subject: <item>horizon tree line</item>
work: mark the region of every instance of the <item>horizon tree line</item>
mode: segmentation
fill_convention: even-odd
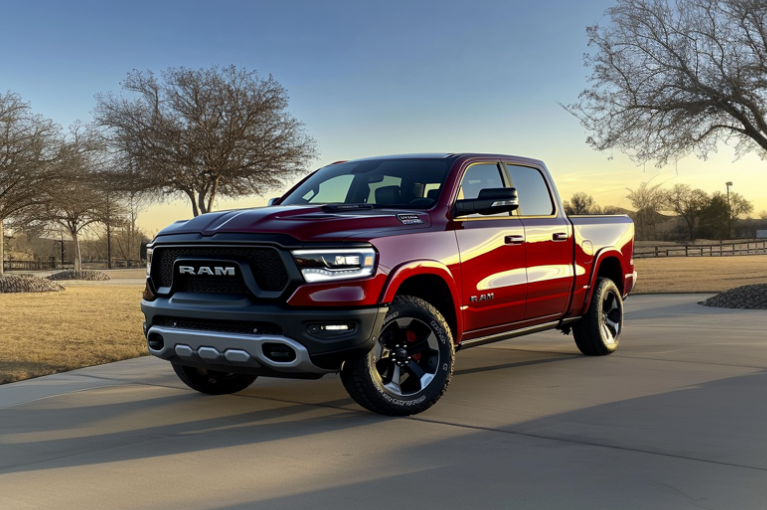
[[[138,253],[138,214],[147,204],[180,196],[189,198],[194,216],[212,211],[215,198],[266,194],[307,171],[308,165],[318,154],[316,143],[306,132],[303,124],[289,113],[287,92],[271,75],[261,79],[255,71],[215,66],[208,69],[169,68],[157,76],[150,71],[131,71],[122,83],[122,93],[97,94],[94,118],[88,124],[76,123],[66,132],[49,119],[32,111],[31,105],[12,92],[0,93],[0,261],[4,260],[4,242],[7,232],[63,230],[74,243],[74,269],[82,269],[80,242],[83,233],[100,224],[106,239],[109,265],[113,233],[126,231],[127,253]],[[5,272],[0,262],[0,277]]]
[[[737,192],[730,192],[729,196],[718,190],[710,194],[700,189],[694,189],[686,184],[676,184],[670,188],[664,188],[662,184],[651,186],[648,182],[644,182],[634,189],[627,188],[627,197],[635,210],[629,211],[612,206],[601,208],[590,194],[583,192],[574,193],[569,201],[564,202],[565,213],[569,215],[588,214],[596,215],[628,213],[635,222],[636,239],[641,240],[648,240],[656,236],[656,226],[668,220],[670,216],[676,217],[683,226],[687,240],[693,241],[699,237],[714,239],[725,239],[731,236],[733,220],[753,212],[753,204]],[[767,211],[758,213],[763,220],[767,220]]]

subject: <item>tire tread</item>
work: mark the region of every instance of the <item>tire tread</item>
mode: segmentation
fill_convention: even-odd
[[[606,345],[602,339],[600,329],[601,304],[602,297],[607,287],[613,286],[617,295],[620,296],[616,285],[610,278],[598,278],[596,287],[593,292],[587,313],[584,317],[572,325],[573,336],[577,347],[584,355],[591,356],[599,356],[611,354],[617,348],[619,338],[616,338],[616,342],[615,347],[611,349]]]
[[[349,395],[360,405],[370,411],[380,414],[392,416],[406,416],[419,413],[434,405],[445,393],[452,377],[455,349],[451,331],[445,319],[435,307],[421,298],[405,295],[396,296],[390,308],[389,313],[395,312],[412,307],[420,308],[432,315],[443,330],[447,338],[447,344],[449,351],[449,361],[450,365],[445,382],[439,392],[423,402],[415,406],[398,406],[387,402],[382,398],[374,398],[380,393],[375,383],[369,375],[369,368],[367,364],[367,355],[353,360],[347,361],[341,374],[342,381]]]

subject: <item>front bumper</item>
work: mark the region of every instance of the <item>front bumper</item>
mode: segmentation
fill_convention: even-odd
[[[175,363],[220,371],[267,376],[301,378],[318,378],[327,373],[339,371],[345,360],[365,354],[372,348],[379,333],[388,307],[382,306],[359,308],[297,308],[272,304],[255,304],[251,300],[234,296],[184,293],[177,293],[169,298],[159,297],[152,301],[142,300],[141,307],[146,319],[144,327],[150,354]],[[282,334],[265,334],[195,330],[167,326],[167,322],[156,323],[155,319],[160,317],[231,322],[261,322],[274,324],[282,330]],[[323,338],[311,332],[312,325],[334,323],[354,324],[354,330]],[[277,360],[270,356],[268,349],[276,345],[293,352],[293,358],[287,361]]]

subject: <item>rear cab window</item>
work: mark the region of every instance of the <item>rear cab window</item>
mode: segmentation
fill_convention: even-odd
[[[554,205],[548,186],[541,172],[537,169],[533,167],[519,165],[511,163],[505,163],[511,182],[511,186],[517,189],[517,193],[519,198],[519,207],[517,211],[517,215],[522,216],[551,216],[555,214]]]

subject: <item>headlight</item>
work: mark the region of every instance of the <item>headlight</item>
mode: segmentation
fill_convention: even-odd
[[[151,264],[152,254],[153,250],[150,248],[151,249],[147,249],[146,256],[147,257],[146,274],[147,278],[150,277],[151,268]]]
[[[373,275],[376,252],[371,248],[363,248],[361,249],[316,250],[295,250],[292,254],[307,283],[357,278]]]

